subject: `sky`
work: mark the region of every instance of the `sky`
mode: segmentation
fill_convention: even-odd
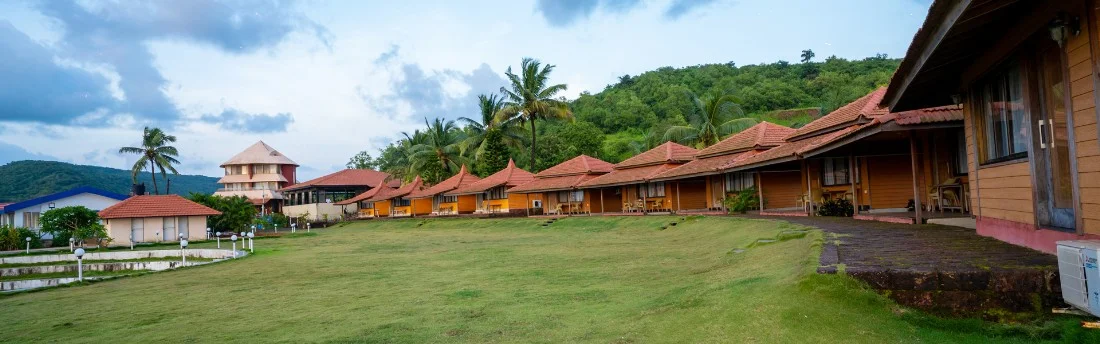
[[[372,153],[431,118],[477,117],[476,95],[498,92],[505,84],[504,71],[528,56],[556,66],[550,81],[569,85],[565,97],[574,98],[585,91],[596,93],[625,74],[636,75],[656,68],[731,62],[741,65],[798,60],[802,49],[813,49],[819,61],[831,55],[855,60],[881,53],[901,58],[927,12],[929,0],[749,1],[745,0],[321,1],[6,1],[0,2],[0,164],[24,159],[49,160],[128,169],[137,158],[118,154],[118,147],[139,145],[144,126],[159,127],[178,138],[180,173],[220,176],[220,164],[260,139],[300,164],[299,177],[302,181],[342,169],[350,157],[363,149]]]

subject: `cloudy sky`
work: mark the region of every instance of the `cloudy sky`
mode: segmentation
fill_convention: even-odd
[[[475,116],[476,94],[494,92],[504,85],[503,71],[528,56],[557,65],[552,81],[568,84],[570,99],[584,91],[597,92],[623,74],[636,74],[665,66],[675,67],[732,61],[740,65],[799,59],[800,50],[813,49],[819,60],[830,55],[857,59],[881,53],[900,58],[927,11],[928,0],[841,0],[837,1],[695,0],[333,1],[65,1],[0,2],[0,163],[33,158],[128,169],[135,158],[117,155],[118,147],[138,144],[143,126],[158,126],[178,137],[182,173],[218,176],[220,163],[258,140],[263,140],[301,164],[300,176],[307,179],[340,169],[352,154],[365,149],[373,153],[402,132],[422,125],[425,118]]]

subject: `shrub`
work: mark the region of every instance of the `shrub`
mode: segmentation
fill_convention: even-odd
[[[70,206],[49,210],[41,214],[42,232],[50,233],[53,237],[54,246],[64,245],[68,243],[69,238],[74,238],[80,242],[92,238],[99,239],[108,237],[106,229],[100,222],[100,218],[96,212],[83,206]]]
[[[18,250],[26,248],[26,243],[25,238],[30,237],[31,248],[43,248],[40,235],[26,228],[18,227],[18,228],[5,225],[6,226],[0,226],[0,250]]]
[[[726,197],[722,199],[722,203],[728,210],[731,214],[736,213],[743,213],[748,210],[755,210],[759,208],[759,199],[755,187],[751,188],[745,189],[735,193],[728,193]]]
[[[854,212],[853,206],[851,202],[845,199],[830,199],[821,204],[817,213],[820,216],[838,216],[849,217],[853,216]]]
[[[241,196],[224,197],[204,194],[193,193],[188,197],[193,201],[222,212],[222,215],[212,216],[208,217],[208,225],[212,230],[225,232],[230,231],[234,232],[245,230],[251,224],[252,224],[257,212],[254,205],[245,197]]]

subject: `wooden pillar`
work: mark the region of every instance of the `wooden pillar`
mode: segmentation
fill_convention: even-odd
[[[755,172],[757,181],[756,186],[757,189],[759,206],[758,211],[763,213],[764,209],[764,203],[762,195],[762,171]]]
[[[604,199],[603,195],[604,189],[600,188],[599,190],[600,198],[600,203],[601,207],[600,211],[601,213],[605,212],[605,206]]]
[[[850,187],[850,191],[852,195],[852,201],[854,209],[854,213],[858,215],[859,209],[859,205],[857,199],[856,189],[855,184],[856,179],[855,176],[855,172],[854,155],[850,153],[848,158],[848,162],[849,168],[848,175]]]
[[[643,197],[642,209],[643,213],[644,214],[648,213],[648,185],[643,183],[644,184],[639,184],[641,189],[639,189],[639,190]]]
[[[526,216],[530,216],[531,203],[529,199],[529,193],[525,193],[525,206]]]
[[[803,169],[806,174],[807,190],[807,197],[806,202],[807,212],[809,216],[814,216],[814,203],[812,195],[812,183],[809,162],[806,160],[802,160]]]
[[[680,180],[676,180],[676,213],[679,213],[681,209],[680,204]]]
[[[911,130],[909,131],[910,141],[911,164],[912,170],[913,188],[915,215],[915,224],[922,224],[922,207],[920,203],[920,196],[918,182],[917,150],[915,132]]]

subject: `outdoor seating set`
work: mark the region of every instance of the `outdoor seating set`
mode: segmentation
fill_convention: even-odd
[[[553,208],[555,209],[550,210],[549,214],[559,215],[566,214],[590,214],[591,212],[588,204],[575,203],[569,202],[571,203],[559,203]]]
[[[941,212],[948,210],[966,213],[970,211],[969,192],[969,185],[962,182],[961,178],[951,178],[940,184],[930,187],[928,193],[928,203],[924,205],[926,211],[933,211],[938,209]],[[826,188],[821,190],[821,195],[816,203],[811,201],[811,197],[804,193],[799,195],[796,203],[798,207],[806,211],[812,211],[815,206],[831,199],[837,199],[842,198],[854,202],[854,198],[851,190],[833,190]]]
[[[666,206],[664,199],[657,199],[647,201],[642,199],[638,199],[633,202],[624,202],[622,210],[623,213],[639,212],[670,211],[670,207]]]

